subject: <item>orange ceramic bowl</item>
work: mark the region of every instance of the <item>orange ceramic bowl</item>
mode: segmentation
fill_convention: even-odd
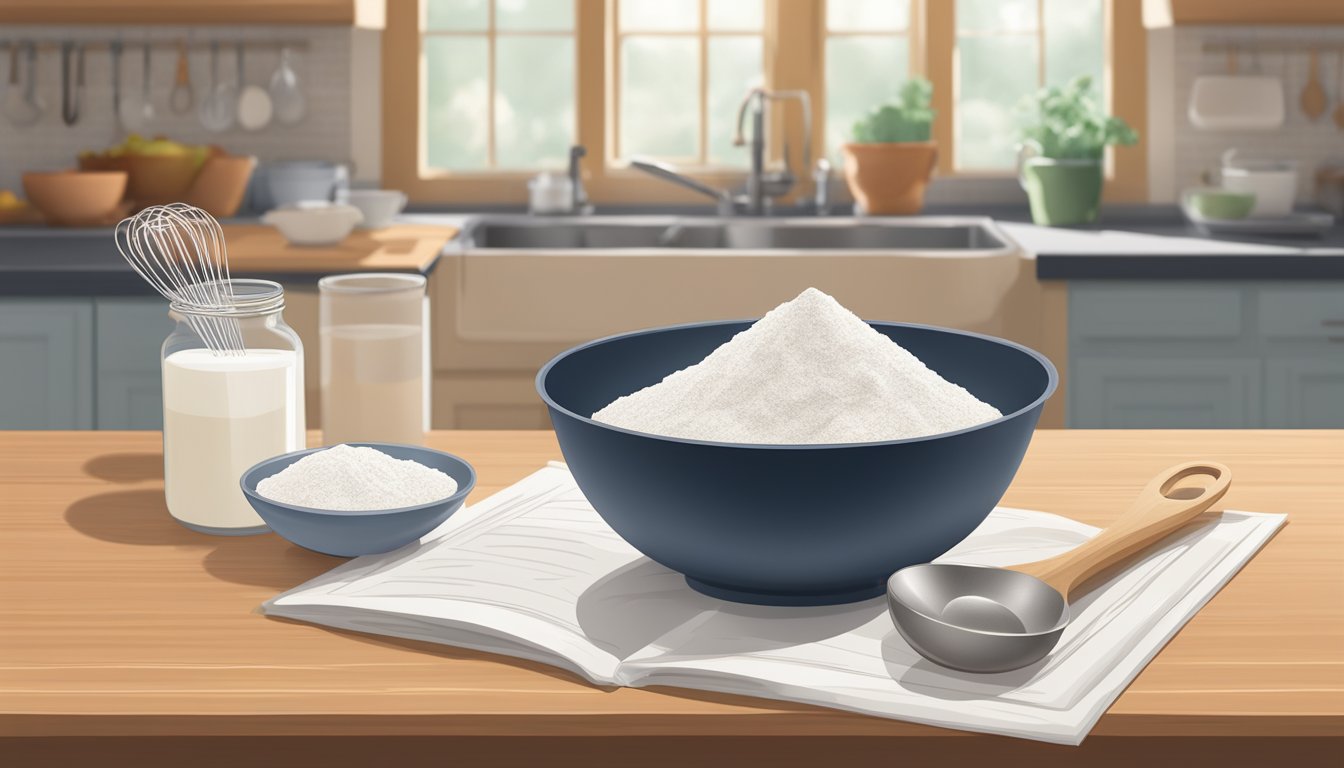
[[[255,157],[217,154],[207,159],[185,196],[185,202],[200,208],[217,218],[226,218],[235,215],[241,204],[257,161]]]
[[[110,225],[119,212],[119,205],[127,184],[127,174],[122,171],[71,171],[23,173],[22,182],[27,200],[39,210],[48,224],[56,226],[91,226]]]

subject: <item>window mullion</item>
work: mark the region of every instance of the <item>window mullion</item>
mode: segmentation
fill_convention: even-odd
[[[1038,68],[1038,87],[1044,87],[1046,83],[1046,41],[1045,18],[1045,0],[1037,0],[1037,14]]]
[[[916,0],[921,2],[924,29],[925,75],[933,87],[932,104],[936,115],[933,125],[933,138],[939,145],[938,168],[939,174],[948,175],[954,174],[956,151],[955,141],[956,101],[956,34],[955,3],[936,0]]]
[[[488,148],[487,167],[493,170],[497,168],[497,153],[495,129],[496,125],[496,113],[496,15],[495,0],[489,0],[488,4],[487,49],[488,60],[487,65],[487,80],[488,84],[487,95],[487,142]]]
[[[698,133],[698,162],[701,167],[708,165],[708,84],[709,80],[708,61],[708,45],[707,0],[699,0],[699,25],[698,30],[699,52],[699,110]]]

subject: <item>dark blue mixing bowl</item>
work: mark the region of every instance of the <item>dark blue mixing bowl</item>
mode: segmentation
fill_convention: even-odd
[[[929,326],[874,322],[870,325],[911,352],[933,370],[1006,414],[1002,418],[968,429],[919,438],[872,443],[825,445],[759,445],[710,442],[651,435],[595,422],[589,416],[615,399],[653,384],[673,372],[696,363],[751,323],[736,321],[672,326],[613,336],[576,347],[552,359],[537,375],[537,388],[549,411],[565,460],[586,498],[617,533],[646,556],[685,575],[692,588],[724,599],[758,604],[811,605],[849,602],[883,595],[888,576],[907,565],[927,562],[947,551],[981,523],[1005,492],[1020,465],[1043,406],[1057,386],[1057,371],[1046,357],[1021,345],[988,336]]]

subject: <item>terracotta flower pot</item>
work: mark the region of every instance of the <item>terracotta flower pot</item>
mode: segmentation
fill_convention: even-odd
[[[852,195],[865,212],[871,215],[907,215],[919,213],[923,206],[925,190],[937,161],[937,145],[933,142],[900,142],[892,143],[858,144],[848,143],[843,146],[845,177]]]

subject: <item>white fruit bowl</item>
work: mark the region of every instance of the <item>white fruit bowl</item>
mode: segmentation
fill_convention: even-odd
[[[324,246],[338,244],[349,235],[355,226],[363,221],[363,214],[355,206],[320,202],[304,202],[271,210],[262,217],[262,221],[277,228],[290,244],[302,246]]]

